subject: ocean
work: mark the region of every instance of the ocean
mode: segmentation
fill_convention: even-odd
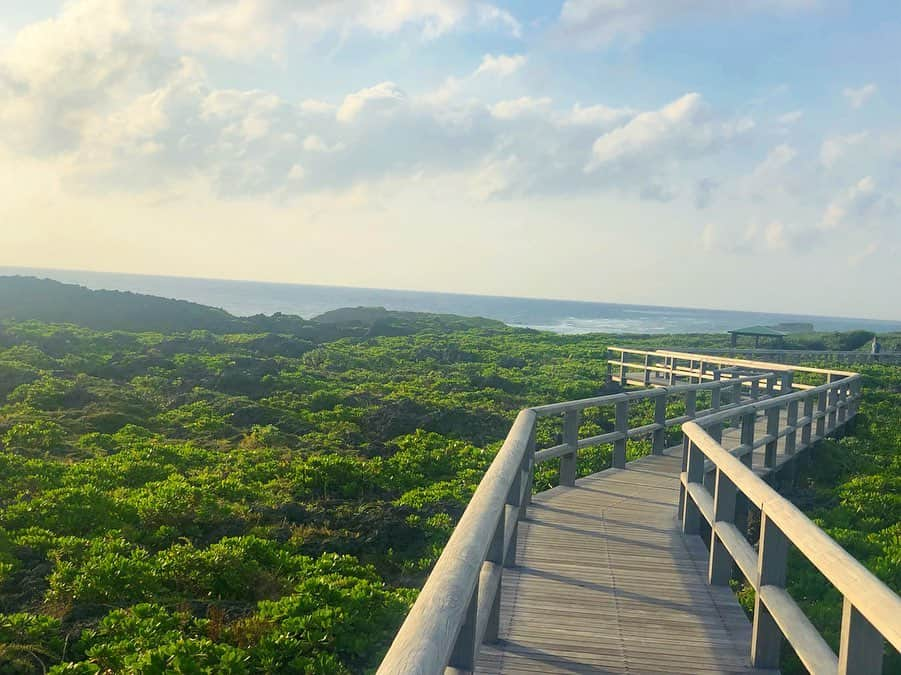
[[[646,334],[689,333],[712,333],[750,326],[783,323],[811,323],[817,331],[864,329],[880,332],[901,331],[901,321],[896,321],[639,305],[378,289],[241,281],[8,267],[0,267],[0,275],[27,275],[83,285],[93,289],[123,290],[191,301],[220,308],[239,316],[280,312],[310,318],[330,310],[343,307],[378,306],[393,310],[444,313],[497,319],[511,325],[550,331],[562,334],[576,334],[596,332]]]

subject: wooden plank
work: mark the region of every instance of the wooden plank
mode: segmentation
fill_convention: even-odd
[[[525,520],[520,523],[517,567],[507,570],[501,588],[500,642],[483,647],[476,672],[514,673],[575,672],[754,672],[750,665],[750,624],[729,590],[707,586],[705,549],[700,540],[682,537],[676,519],[681,454],[668,451],[627,464],[625,469],[610,470],[574,481],[575,485],[534,495]]]

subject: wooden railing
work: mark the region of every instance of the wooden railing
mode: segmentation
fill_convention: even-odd
[[[760,359],[784,364],[810,362],[832,362],[850,364],[878,363],[883,364],[901,364],[901,352],[894,351],[890,352],[882,351],[877,354],[866,351],[796,349],[752,348],[709,348],[703,350],[703,354],[710,355],[722,355],[737,358]]]
[[[807,411],[792,423],[809,443],[831,430],[843,424],[855,410],[859,375],[808,369],[835,382],[792,393],[792,368],[765,369],[766,363],[738,362],[681,353],[612,349],[618,353],[642,356],[642,363],[624,365],[619,378],[627,382],[627,371],[642,370],[642,383],[657,384],[652,375],[661,371],[655,361],[666,359],[666,380],[680,378],[698,381],[522,409],[471,500],[377,672],[383,675],[442,673],[446,670],[472,671],[482,643],[497,640],[500,615],[500,587],[504,568],[515,565],[518,522],[524,517],[531,498],[535,465],[558,458],[560,485],[575,485],[579,449],[612,443],[612,468],[625,468],[627,443],[632,438],[651,437],[651,453],[662,454],[665,450],[667,428],[703,420],[712,436],[696,425],[692,427],[716,444],[715,438],[728,418],[746,421],[759,410],[775,409],[785,400],[823,402],[816,410]],[[580,439],[579,435],[583,410],[603,407],[614,408],[614,431]],[[702,486],[708,468],[698,463],[698,445],[692,445],[695,462],[686,468],[688,499],[683,498],[679,511],[690,515],[688,531],[692,531],[691,510],[709,508],[696,506],[698,475]],[[562,443],[536,451],[538,418],[562,417]],[[654,400],[654,422],[629,428],[629,412],[631,404]],[[756,443],[772,444],[774,458],[777,436],[754,440],[751,421],[743,434],[742,457],[750,457]],[[673,396],[684,400],[685,414],[667,419],[667,403]],[[697,411],[697,393],[710,390],[711,407]]]
[[[871,674],[881,672],[884,640],[901,650],[901,600],[786,499],[753,473],[753,449],[763,444],[769,446],[784,436],[786,454],[791,454],[840,429],[857,411],[861,377],[855,374],[811,389],[745,405],[729,412],[742,418],[742,444],[730,452],[723,448],[718,437],[724,415],[714,414],[683,425],[685,449],[681,486],[681,516],[685,534],[698,534],[702,517],[710,526],[708,577],[710,584],[727,585],[736,567],[756,592],[751,651],[752,665],[761,668],[778,668],[783,637],[791,644],[804,666],[813,673]],[[787,554],[791,544],[845,597],[838,656],[834,653],[786,590]],[[760,511],[760,534],[756,550],[747,539],[745,521],[749,504]],[[761,411],[767,418],[767,434],[762,438],[754,439],[754,421]],[[799,406],[803,406],[803,415],[798,417]]]

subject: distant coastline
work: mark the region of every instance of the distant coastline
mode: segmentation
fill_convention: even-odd
[[[511,325],[568,334],[590,333],[594,332],[648,334],[720,332],[749,325],[792,323],[810,323],[817,332],[860,329],[882,332],[901,331],[901,321],[670,307],[561,300],[551,300],[443,293],[207,279],[13,267],[0,267],[0,275],[27,275],[80,284],[92,289],[122,290],[190,301],[223,309],[238,316],[281,312],[308,318],[343,307],[378,306],[393,310],[444,313],[495,319]]]

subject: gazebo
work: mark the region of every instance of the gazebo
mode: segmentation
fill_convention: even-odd
[[[727,331],[731,336],[731,346],[736,347],[737,341],[740,336],[752,336],[755,340],[755,348],[759,347],[760,337],[771,338],[779,346],[783,345],[783,340],[787,333],[765,326],[752,326],[750,327]]]

